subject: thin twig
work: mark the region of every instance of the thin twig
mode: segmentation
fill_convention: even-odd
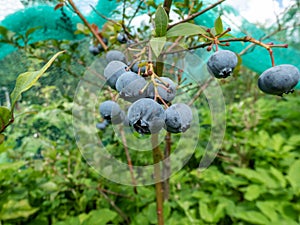
[[[110,199],[102,190],[103,189],[98,188],[97,189],[102,195],[110,204],[116,211],[126,222],[128,224],[130,224],[130,220],[129,219],[123,211],[117,206],[116,205],[113,200]]]
[[[188,104],[190,106],[197,100],[202,93],[214,79],[212,76],[211,78],[206,81],[204,85],[201,86],[201,87]]]
[[[282,26],[279,26],[278,29],[275,30],[269,34],[265,36],[260,39],[262,41],[269,38],[278,33],[282,31],[286,30],[290,28],[299,27],[300,25],[300,24],[295,24],[297,25],[289,26],[282,28]],[[249,50],[250,49],[255,46],[255,43],[253,43],[249,45],[238,54],[241,56],[247,53]]]
[[[134,193],[136,194],[138,193],[137,190],[136,186],[137,184],[134,174],[132,162],[130,155],[128,150],[126,137],[122,126],[123,125],[119,126],[120,134],[121,134],[121,138],[123,143],[124,149],[126,155],[128,166],[129,168],[132,181]]]
[[[145,1],[141,0],[140,0],[139,4],[136,9],[133,15],[130,19],[128,23],[128,27],[129,27],[132,21],[136,16],[141,7],[143,2]]]
[[[249,36],[243,36],[245,37],[237,38],[230,38],[226,39],[218,40],[219,43],[236,42],[251,42],[255,44],[265,48],[269,51],[271,48],[278,47],[282,47],[286,48],[288,46],[286,45],[281,45],[283,46],[265,44],[260,41],[253,38]],[[181,52],[192,50],[200,48],[203,48],[208,46],[211,45],[211,42],[207,43],[204,43],[194,46],[184,49],[176,50],[168,52],[166,51],[161,53],[161,55],[178,53]]]
[[[165,0],[163,6],[168,16],[169,16],[170,11],[172,3],[172,0]]]
[[[133,200],[134,199],[133,196],[131,196],[119,193],[109,190],[98,187],[98,190],[100,190],[105,193],[112,195],[118,196],[126,198]]]
[[[177,37],[175,41],[166,51],[167,52],[169,52],[175,47],[179,44],[179,42],[183,37],[184,36],[180,36],[178,37]]]
[[[169,29],[179,24],[187,22],[194,19],[195,18],[203,14],[208,11],[217,6],[226,0],[219,0],[219,1],[211,5],[203,10],[200,11],[196,13],[192,14],[185,19],[182,20],[168,26],[168,30]]]
[[[94,36],[99,42],[105,51],[107,51],[108,47],[107,46],[103,41],[102,39],[89,23],[83,15],[78,9],[74,3],[73,0],[68,0],[69,3],[72,7],[75,12],[80,18],[92,33]]]
[[[133,38],[133,37],[128,30],[125,24],[125,20],[126,8],[126,0],[123,0],[123,5],[122,16],[122,20],[121,25],[124,32],[128,37]]]
[[[90,5],[90,6],[96,14],[103,18],[104,19],[114,24],[121,26],[121,24],[105,16],[98,11],[94,6]]]

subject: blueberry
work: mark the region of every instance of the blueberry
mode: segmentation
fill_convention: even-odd
[[[214,75],[217,78],[225,78],[231,75],[232,72],[236,66],[238,62],[238,59],[235,53],[231,51],[227,50],[218,50],[220,51],[216,51],[213,55],[211,55],[207,63],[207,68],[210,74]]]
[[[90,47],[89,45],[89,52],[95,56],[99,54],[100,52],[99,48],[96,46],[91,45]]]
[[[122,44],[126,43],[128,39],[127,35],[124,33],[118,33],[117,38],[118,41]]]
[[[128,110],[128,114],[127,114],[129,121],[129,125],[135,129],[138,133],[143,134],[150,134],[157,133],[163,128],[164,122],[164,111],[163,107],[153,100],[148,98],[143,98],[138,100],[131,105]]]
[[[125,100],[131,102],[133,102],[141,98],[142,98],[146,97],[147,93],[146,91],[145,91],[141,93],[141,90],[146,86],[147,82],[144,78],[133,72],[129,71],[122,74],[118,79],[116,83],[116,89],[119,93],[119,96]]]
[[[134,63],[131,68],[132,71],[136,73],[138,73],[138,72],[140,68],[140,74],[144,74],[146,71],[146,69],[145,60],[141,60],[143,61],[138,62],[140,61]]]
[[[100,44],[98,44],[98,47],[99,51],[103,51],[104,49],[102,45]],[[102,38],[102,40],[105,44],[106,46],[108,43],[108,39],[106,38]]]
[[[260,90],[268,94],[277,95],[281,96],[285,93],[286,94],[293,92],[293,88],[296,86],[300,79],[300,73],[297,67],[287,64],[283,64],[281,65],[275,66],[268,69],[261,74],[258,80],[258,86]]]
[[[178,103],[171,106],[165,110],[164,121],[165,119],[165,129],[169,132],[174,133],[178,133],[185,132],[190,126],[193,116],[191,108],[187,105],[183,103]]]
[[[127,69],[127,65],[122,62],[118,61],[112,61],[105,67],[104,72],[104,76],[107,80],[107,83],[111,88],[116,89],[116,84],[117,80],[123,73],[127,72],[126,67]]]
[[[122,52],[118,50],[111,50],[109,51],[108,51],[106,55],[106,59],[108,63],[112,61],[120,61],[124,63],[127,63],[126,57],[123,52]]]
[[[100,52],[104,50],[101,44],[99,44],[96,46],[94,45],[92,41],[91,40],[91,45],[89,47],[89,52],[94,55],[98,55]],[[103,41],[106,45],[108,42],[109,41],[105,38],[102,38]]]
[[[105,129],[109,124],[110,123],[106,120],[102,121],[104,122],[98,123],[96,124],[96,128],[100,130],[105,130]]]
[[[170,78],[166,77],[160,77],[161,80],[156,79],[156,82],[163,86],[157,86],[157,90],[159,95],[166,103],[170,102],[175,98],[176,94],[176,85]],[[154,88],[153,83],[151,83],[148,88],[148,95],[150,98],[154,98],[155,96]]]
[[[120,107],[116,102],[109,100],[102,102],[99,107],[99,112],[103,119],[107,120],[107,122],[114,124],[118,124],[122,122],[123,122],[124,116],[124,114]]]

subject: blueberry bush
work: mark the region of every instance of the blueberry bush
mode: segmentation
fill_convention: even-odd
[[[76,34],[85,36],[81,41],[51,40],[22,45],[18,40],[34,36],[35,29],[25,34],[15,34],[4,27],[0,28],[1,40],[19,49],[2,60],[0,73],[3,78],[4,96],[1,92],[0,124],[0,224],[58,225],[151,224],[221,225],[230,224],[295,225],[300,223],[300,186],[299,173],[300,167],[299,94],[295,88],[300,80],[300,73],[296,65],[286,64],[276,65],[276,48],[286,52],[287,44],[267,43],[253,36],[237,37],[231,34],[231,28],[224,28],[222,15],[216,17],[212,28],[194,23],[198,17],[221,6],[224,0],[206,4],[201,1],[163,1],[160,5],[155,1],[124,1],[121,5],[123,10],[114,12],[115,18],[108,18],[97,11],[98,16],[105,18],[106,22],[102,27],[88,22],[72,0],[50,2],[55,10],[69,9],[82,20],[82,24],[78,24]],[[270,67],[259,75],[245,67],[240,54],[231,50],[231,44],[237,42],[241,44],[250,43],[265,50],[270,56]],[[141,11],[149,14],[149,23],[137,28],[130,23]],[[134,6],[134,14],[125,11],[129,6]],[[283,40],[296,46],[295,40]],[[170,12],[175,13],[179,20],[172,18]],[[275,36],[287,29],[281,28]],[[16,58],[21,62],[15,66]],[[223,101],[227,109],[221,107]],[[218,146],[217,139],[223,142]]]

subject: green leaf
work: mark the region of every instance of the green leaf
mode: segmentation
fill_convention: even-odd
[[[19,162],[15,162],[11,163],[12,162],[5,163],[1,163],[0,166],[0,171],[9,170],[16,170],[20,168],[21,167],[27,163],[24,161],[17,161]]]
[[[4,107],[0,107],[0,132],[4,130],[3,129],[9,122],[11,118],[11,112],[8,108]]]
[[[154,20],[155,26],[155,32],[157,37],[161,37],[166,35],[168,24],[168,16],[165,10],[162,6],[159,6],[156,11]]]
[[[280,184],[281,188],[285,188],[286,186],[286,180],[284,176],[281,171],[277,170],[275,167],[271,167],[270,169],[270,173],[277,179]]]
[[[258,224],[265,225],[270,223],[268,219],[261,213],[256,211],[237,211],[233,216],[237,218],[241,219],[252,224]]]
[[[217,223],[223,216],[224,218],[225,213],[226,203],[220,203],[216,206],[218,207],[211,207],[209,210],[208,204],[204,203],[205,202],[200,202],[199,211],[202,219],[206,221],[206,222],[213,223]]]
[[[253,169],[243,168],[233,168],[233,171],[238,175],[240,175],[254,182],[264,183],[265,181],[263,177],[262,178],[261,174],[256,171],[252,170]]]
[[[70,217],[65,220],[60,222],[55,223],[54,225],[79,225],[81,224],[79,218],[80,217]]]
[[[298,160],[294,162],[289,169],[288,173],[287,178],[289,181],[292,187],[296,189],[300,188],[300,178],[299,174],[300,168],[300,160]]]
[[[192,213],[192,212],[190,208],[192,203],[188,201],[177,201],[178,205],[183,209],[186,216],[192,225],[193,223],[194,225],[195,218]]]
[[[57,191],[58,187],[57,187],[56,183],[52,182],[53,181],[49,181],[39,186],[44,190],[44,191],[49,193]]]
[[[42,28],[42,26],[36,26],[38,27],[33,27],[27,30],[25,34],[26,38],[27,37],[31,34],[35,32],[37,30]]]
[[[265,202],[259,201],[257,202],[256,203],[257,207],[261,210],[262,213],[272,221],[274,221],[278,220],[278,215],[276,211],[277,206],[278,207],[276,202],[267,201]]]
[[[91,211],[88,215],[89,215],[87,219],[83,221],[82,225],[104,225],[108,223],[108,222],[113,220],[117,217],[117,213],[108,209],[105,208],[103,209]]]
[[[0,34],[5,37],[7,36],[8,30],[6,27],[2,26],[0,26]]]
[[[223,32],[224,31],[223,26],[223,24],[220,16],[215,20],[214,25],[216,33],[217,34],[219,34]]]
[[[21,94],[31,88],[37,81],[46,71],[51,65],[58,56],[59,55],[63,53],[65,51],[61,51],[61,52],[56,53],[47,63],[42,69],[38,71],[28,72],[23,73],[18,76],[15,87],[12,93],[11,94],[12,107],[11,110],[13,110],[15,105]]]
[[[148,219],[148,220],[151,224],[155,224],[156,220],[157,221],[156,217],[157,213],[156,204],[155,202],[153,203],[151,203],[147,208],[145,212],[146,216]]]
[[[262,192],[263,193],[265,191],[263,186],[261,185],[257,185],[254,184],[247,186],[246,191],[244,195],[245,199],[249,201],[252,201],[258,198]]]
[[[200,34],[206,34],[206,32],[204,28],[200,26],[190,23],[181,23],[183,24],[179,24],[171,28],[166,34],[167,37],[185,36],[188,36]]]
[[[214,222],[213,219],[213,213],[208,209],[208,205],[206,203],[202,202],[200,202],[199,211],[200,211],[200,215],[203,220],[207,222],[211,222],[210,223]]]
[[[0,213],[0,216],[1,220],[9,220],[18,218],[23,217],[23,218],[27,218],[31,215],[35,213],[38,209],[39,208],[32,208],[29,204],[27,199],[25,199],[23,200],[17,201],[13,200],[9,200],[8,202],[4,204]]]
[[[156,57],[158,57],[163,49],[164,46],[166,42],[166,37],[159,37],[155,38],[152,38],[150,41],[150,45]]]

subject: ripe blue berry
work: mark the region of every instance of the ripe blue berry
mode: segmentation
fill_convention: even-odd
[[[218,50],[220,51],[216,51],[213,55],[211,55],[207,63],[207,68],[210,74],[211,74],[217,78],[225,78],[231,75],[232,72],[236,66],[238,62],[238,59],[235,53],[231,51],[227,50]]]
[[[104,49],[102,45],[100,44],[98,44],[98,47],[99,51],[103,51]],[[107,46],[108,42],[108,39],[106,38],[102,38],[102,40]]]
[[[118,41],[122,44],[126,43],[128,39],[127,35],[124,33],[118,33],[117,38]]]
[[[119,93],[120,97],[127,101],[133,102],[141,98],[142,98],[146,97],[147,93],[146,91],[142,92],[140,91],[146,86],[147,82],[144,78],[133,72],[129,71],[122,74],[118,79],[116,83],[116,89]]]
[[[102,118],[113,124],[118,124],[122,122],[123,122],[124,116],[124,114],[120,107],[116,102],[109,100],[102,102],[99,107],[99,111]]]
[[[89,52],[95,56],[99,54],[100,52],[99,48],[96,46],[93,45],[89,46]]]
[[[96,128],[100,130],[105,130],[105,129],[109,124],[110,123],[106,120],[102,121],[104,122],[98,123],[96,124]]]
[[[143,134],[150,134],[157,133],[163,128],[164,122],[164,111],[163,107],[153,100],[151,99],[145,98],[141,98],[143,99],[140,99],[135,102],[129,107],[127,116],[129,121],[129,125],[135,129],[138,133]]]
[[[127,69],[127,65],[122,62],[118,61],[112,61],[105,67],[104,72],[104,76],[107,80],[107,83],[111,88],[116,89],[116,84],[117,80],[123,73],[127,72],[126,67]]]
[[[185,132],[190,126],[193,116],[191,108],[187,105],[182,103],[178,103],[173,105],[166,109],[165,114],[164,121],[165,119],[165,129],[169,132],[174,133],[178,133]]]
[[[112,61],[120,61],[124,63],[127,63],[126,57],[123,52],[122,52],[118,50],[111,50],[109,51],[108,51],[106,55],[106,59],[108,63]]]
[[[158,84],[163,85],[161,86],[157,86],[157,90],[159,95],[166,103],[170,102],[175,98],[176,94],[176,85],[170,78],[166,77],[160,77],[161,80],[155,79]],[[150,98],[154,98],[155,96],[154,88],[153,83],[151,83],[148,88],[148,95]]]
[[[138,73],[140,69],[140,73],[140,74],[144,74],[146,71],[146,66],[144,65],[139,65],[141,64],[145,64],[145,61],[143,60],[139,62],[136,62],[132,65],[131,70],[132,71],[136,73]]]
[[[275,66],[268,69],[261,74],[258,80],[258,87],[264,92],[268,94],[277,95],[281,96],[285,93],[286,94],[293,92],[293,88],[296,86],[300,79],[300,73],[297,67],[287,64],[283,64],[281,65]]]

